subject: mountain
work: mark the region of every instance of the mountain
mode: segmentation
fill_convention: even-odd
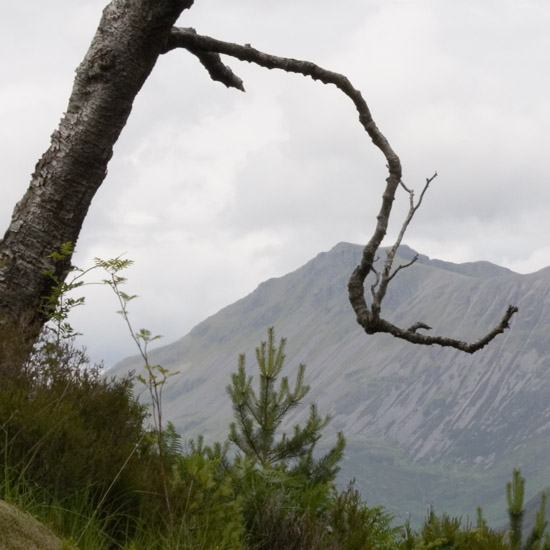
[[[256,372],[254,349],[265,336],[267,327],[275,326],[277,337],[286,336],[288,373],[291,377],[300,362],[307,364],[306,380],[312,387],[309,397],[333,417],[328,436],[341,429],[348,441],[341,480],[353,479],[370,505],[382,504],[404,517],[411,512],[414,521],[421,520],[431,503],[440,511],[474,518],[477,504],[482,506],[489,521],[505,521],[505,483],[518,466],[527,480],[527,498],[550,481],[550,343],[550,267],[525,276],[487,262],[455,264],[420,256],[415,264],[396,275],[385,299],[385,317],[403,327],[419,320],[433,327],[433,332],[472,341],[497,324],[509,303],[520,307],[509,330],[473,356],[446,348],[414,346],[387,335],[367,336],[357,324],[347,297],[347,281],[363,250],[360,246],[341,242],[328,252],[321,253],[296,271],[260,284],[255,291],[205,320],[180,340],[151,352],[151,360],[182,374],[171,379],[164,395],[165,418],[172,420],[185,439],[203,433],[208,440],[225,438],[232,413],[226,389],[240,353],[246,353],[249,375]],[[138,358],[130,358],[115,366],[115,373],[140,368]],[[397,256],[403,263],[416,253],[403,245]],[[298,410],[292,422],[301,418]]]

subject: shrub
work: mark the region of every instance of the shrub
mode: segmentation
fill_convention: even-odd
[[[10,342],[2,341],[3,359],[0,365],[0,463],[3,467],[3,486],[5,491],[9,483],[23,483],[37,488],[51,499],[62,501],[86,490],[91,507],[101,505],[101,513],[135,509],[139,505],[136,488],[145,488],[148,479],[147,470],[154,457],[149,451],[150,446],[143,425],[147,412],[132,395],[132,377],[105,380],[100,366],[90,366],[84,353],[75,349],[70,341],[64,340],[54,349],[50,342],[41,342],[30,359],[18,362],[19,357],[8,350],[19,350],[18,335],[12,332]]]

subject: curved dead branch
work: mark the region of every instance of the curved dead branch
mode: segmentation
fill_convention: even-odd
[[[385,137],[375,124],[367,104],[361,94],[344,75],[326,70],[311,62],[276,56],[259,51],[248,44],[243,46],[200,35],[194,29],[173,27],[166,45],[165,53],[178,47],[186,49],[198,57],[213,79],[240,90],[245,91],[242,82],[220,59],[220,54],[226,55],[270,69],[277,69],[310,77],[325,84],[332,84],[344,93],[354,104],[358,112],[360,122],[374,144],[384,155],[388,170],[388,174],[374,233],[364,248],[361,261],[350,277],[348,285],[349,298],[358,322],[368,334],[383,332],[415,344],[447,346],[469,353],[473,353],[484,347],[498,335],[506,330],[512,317],[519,309],[510,305],[499,323],[487,334],[475,342],[469,343],[452,338],[426,335],[416,332],[420,330],[431,330],[430,326],[420,320],[405,330],[381,318],[382,304],[389,284],[399,271],[413,264],[416,258],[407,264],[399,266],[392,272],[394,258],[403,237],[431,182],[437,177],[437,173],[427,179],[418,201],[414,202],[414,192],[402,183],[402,170],[400,160]],[[394,245],[388,250],[382,271],[378,273],[374,267],[376,255],[387,232],[393,202],[399,185],[409,194],[409,211]],[[375,281],[371,288],[372,300],[369,306],[365,297],[365,281],[370,272],[375,273]]]

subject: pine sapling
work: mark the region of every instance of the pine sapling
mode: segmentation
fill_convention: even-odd
[[[277,388],[277,382],[284,366],[286,339],[282,338],[276,346],[274,330],[271,326],[268,330],[268,340],[261,343],[256,350],[256,358],[259,370],[259,379],[257,391],[252,387],[253,377],[246,374],[244,353],[239,357],[238,370],[231,375],[231,383],[226,389],[232,401],[235,420],[230,426],[230,440],[242,451],[244,455],[264,468],[272,466],[279,466],[290,472],[304,475],[311,481],[332,481],[339,470],[338,464],[342,457],[345,444],[344,436],[339,432],[336,445],[325,455],[319,459],[314,459],[313,452],[323,430],[330,420],[330,416],[320,416],[315,404],[311,404],[308,418],[303,426],[295,425],[292,435],[279,434],[282,423],[288,413],[299,405],[309,392],[310,387],[304,383],[305,364],[299,365],[294,386],[291,390],[287,375],[282,377]]]
[[[519,469],[514,469],[512,481],[506,483],[506,496],[508,508],[509,528],[510,546],[512,550],[521,550],[523,520],[525,511],[523,507],[525,486],[525,480],[521,475]]]

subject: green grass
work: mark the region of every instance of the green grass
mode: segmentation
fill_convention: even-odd
[[[14,474],[12,470],[5,467],[3,477],[0,481],[0,498],[7,503],[15,506],[20,510],[28,513],[50,529],[66,543],[66,548],[70,548],[73,544],[81,550],[100,550],[112,548],[112,541],[106,533],[105,524],[113,518],[99,518],[90,505],[89,493],[87,489],[82,490],[63,501],[59,501],[53,498],[45,491],[33,486]]]

